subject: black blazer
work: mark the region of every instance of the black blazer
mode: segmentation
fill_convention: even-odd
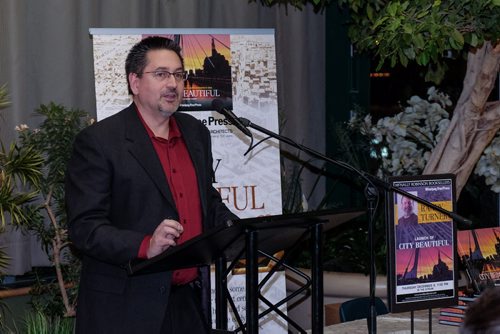
[[[137,114],[136,108],[134,104],[125,109],[83,130],[75,140],[72,156],[68,165],[65,190],[70,240],[83,255],[76,325],[77,333],[159,333],[166,307],[170,288],[171,272],[165,272],[129,277],[124,269],[128,261],[137,257],[142,240],[147,234],[152,234],[157,225],[165,218],[178,219],[178,214],[161,165],[147,132]],[[203,228],[207,229],[230,219],[237,219],[222,202],[219,194],[212,185],[213,175],[210,133],[207,128],[192,116],[176,112],[174,116],[184,139],[196,172],[202,210]],[[207,272],[205,267],[204,276],[204,301],[209,302],[209,287],[207,283]]]

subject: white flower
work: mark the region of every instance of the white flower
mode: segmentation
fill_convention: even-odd
[[[30,129],[29,128],[27,124],[21,124],[15,127],[15,131],[20,132]]]
[[[427,100],[417,96],[412,96],[407,102],[407,106],[403,107],[401,112],[391,117],[386,117],[379,119],[374,126],[372,118],[370,114],[361,119],[355,114],[349,123],[350,127],[359,129],[361,133],[368,136],[373,148],[372,155],[381,158],[381,166],[377,172],[377,176],[401,175],[405,174],[414,175],[421,174],[429,160],[432,150],[445,134],[450,124],[449,113],[445,108],[452,105],[449,96],[441,92],[434,87],[430,87],[427,91]],[[500,192],[500,132],[482,155],[474,172],[485,177],[485,182],[496,192]]]
[[[495,137],[490,144],[484,151],[477,164],[474,172],[478,175],[485,177],[485,183],[491,186],[492,191],[500,193],[500,131]]]

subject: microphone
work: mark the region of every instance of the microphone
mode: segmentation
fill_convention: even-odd
[[[221,114],[242,132],[247,136],[252,137],[252,135],[250,131],[232,111],[224,107],[224,102],[220,99],[216,99],[212,101],[212,108]]]

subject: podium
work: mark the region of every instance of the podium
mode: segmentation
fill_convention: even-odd
[[[259,299],[263,300],[259,293],[258,272],[258,258],[264,256],[277,263],[269,275],[284,265],[283,260],[275,259],[272,254],[285,249],[285,254],[302,240],[311,238],[311,260],[312,264],[310,281],[305,287],[311,286],[312,310],[312,333],[323,333],[323,277],[322,254],[323,236],[324,232],[362,215],[364,210],[336,210],[267,216],[229,221],[225,224],[206,231],[200,235],[147,260],[134,260],[129,263],[128,269],[129,275],[135,275],[207,265],[215,264],[216,270],[216,323],[220,333],[227,329],[227,306],[226,301],[230,295],[225,285],[226,277],[239,260],[245,259],[246,296],[246,325],[240,324],[240,328],[246,326],[246,333],[258,333],[258,321],[260,317],[272,311],[276,312],[288,322],[297,326],[293,321],[279,311],[278,307],[287,302],[288,297],[274,306],[265,300],[269,309],[259,315],[258,310]],[[228,261],[232,264],[227,268]]]

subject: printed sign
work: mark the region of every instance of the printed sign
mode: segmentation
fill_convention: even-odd
[[[445,306],[456,304],[456,285],[455,246],[456,232],[453,220],[445,214],[437,211],[409,197],[395,192],[388,195],[388,209],[389,271],[388,279],[389,287],[391,312],[399,312]],[[390,178],[391,185],[449,211],[453,211],[455,206],[454,175],[435,175],[433,176],[401,177]]]

